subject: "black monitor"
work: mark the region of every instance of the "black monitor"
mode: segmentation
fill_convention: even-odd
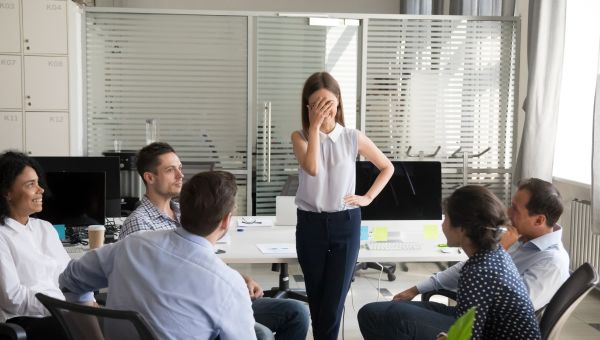
[[[45,188],[44,197],[43,210],[35,216],[45,220],[53,224],[62,224],[68,227],[76,227],[87,226],[97,224],[105,224],[105,172],[56,172],[50,171],[45,173],[42,184]]]
[[[33,157],[37,160],[46,176],[46,182],[42,176],[42,182],[48,186],[48,190],[52,192],[59,192],[72,202],[76,200],[86,200],[88,195],[92,195],[97,200],[101,200],[97,188],[99,185],[97,181],[102,181],[104,201],[102,204],[104,207],[103,216],[110,217],[121,217],[120,196],[120,178],[119,157]],[[45,197],[43,212],[37,216],[57,216],[63,214],[51,212],[51,208],[50,201],[45,202],[50,198]],[[67,179],[73,181],[64,188],[54,188],[52,182],[59,183]],[[91,194],[85,186],[95,187],[97,192]],[[100,206],[99,201],[94,206]],[[105,224],[103,220],[98,224]],[[102,180],[98,174],[102,174]],[[63,173],[59,176],[57,173]],[[55,222],[50,220],[51,224]]]
[[[394,174],[382,191],[369,206],[361,208],[362,220],[440,220],[442,215],[441,198],[441,163],[426,161],[392,161],[394,168]],[[363,195],[368,191],[380,171],[371,162],[356,161],[356,194]]]

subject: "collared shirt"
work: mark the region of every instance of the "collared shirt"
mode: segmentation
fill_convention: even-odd
[[[355,163],[358,153],[358,138],[359,132],[355,129],[344,127],[336,123],[335,129],[328,134],[320,133],[320,157],[318,163],[318,168],[316,176],[311,176],[299,166],[299,185],[295,201],[297,206],[300,210],[316,212],[335,212],[355,208],[344,203],[343,199],[346,195],[355,193]]]
[[[467,260],[460,273],[457,296],[457,305],[456,309],[457,317],[467,312],[469,308],[476,306],[476,315],[471,339],[541,339],[541,336],[538,323],[535,317],[534,310],[524,285],[510,257],[500,246],[498,249],[490,251],[480,251]]]
[[[175,213],[177,219],[174,220],[162,212],[149,200],[147,196],[144,196],[141,201],[141,204],[128,216],[124,222],[120,232],[119,239],[123,239],[129,235],[140,231],[153,230],[170,230],[181,227],[180,220],[180,210],[179,203],[172,200],[170,202],[170,207]]]
[[[46,316],[50,314],[37,299],[34,294],[40,292],[53,297],[64,300],[64,296],[61,292],[58,285],[58,277],[71,259],[64,249],[56,231],[49,222],[29,217],[27,224],[23,225],[15,220],[7,217],[4,224],[0,224],[0,321],[4,322],[8,319],[19,316]]]
[[[224,340],[255,339],[253,312],[247,288],[240,274],[230,268],[214,253],[214,249],[208,240],[179,228],[175,230],[146,233],[137,233],[123,240],[86,253],[82,258],[69,264],[59,279],[61,285],[75,294],[110,286],[106,307],[117,309],[138,311],[147,319],[159,339],[213,339],[217,336]],[[107,325],[105,331],[110,332],[112,325]]]
[[[526,286],[535,310],[539,310],[547,304],[558,289],[566,280],[569,276],[569,256],[562,244],[562,228],[557,225],[552,232],[527,242],[520,240],[511,246],[507,251],[514,263]],[[458,277],[465,262],[461,262],[443,271],[438,273],[426,280],[417,284],[417,288],[421,293],[441,289],[456,291],[458,287]]]

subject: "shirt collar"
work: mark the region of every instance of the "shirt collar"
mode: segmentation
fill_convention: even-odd
[[[333,130],[328,134],[322,133],[324,132],[319,132],[322,138],[327,137],[333,141],[331,142],[336,142],[341,134],[344,128],[343,126],[342,126],[338,123],[337,122]]]
[[[31,219],[31,218],[32,217],[28,218],[28,221],[26,225],[23,225],[19,222],[9,217],[8,216],[5,220],[5,225],[17,232],[23,232],[23,231],[31,229],[30,223]]]
[[[145,194],[141,202],[147,212],[147,215],[152,219],[162,217],[168,217],[160,211],[158,209],[150,200]],[[179,222],[180,218],[180,208],[179,203],[172,200],[170,200],[170,208],[174,211],[178,222]]]
[[[175,231],[178,235],[189,241],[197,244],[205,248],[213,249],[214,247],[207,239],[201,236],[191,233],[183,228],[184,227],[178,227]]]
[[[528,242],[525,242],[536,246],[540,250],[544,250],[557,244],[561,243],[562,235],[562,227],[557,224],[554,228],[553,232],[543,235]]]

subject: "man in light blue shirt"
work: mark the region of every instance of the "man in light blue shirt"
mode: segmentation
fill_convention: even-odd
[[[213,339],[218,336],[223,340],[255,339],[253,311],[246,284],[240,274],[227,266],[214,252],[214,245],[227,231],[234,206],[237,188],[234,176],[227,172],[218,171],[197,174],[186,183],[181,191],[180,202],[182,227],[177,229],[135,234],[117,243],[111,244],[85,254],[80,260],[71,261],[59,278],[61,289],[77,294],[109,287],[107,307],[117,309],[137,311],[144,316],[160,339]],[[114,325],[106,324],[107,339],[111,336],[111,331],[117,331]]]
[[[512,258],[527,288],[535,310],[543,308],[550,300],[554,294],[569,276],[569,256],[562,244],[562,228],[556,224],[563,211],[562,200],[559,192],[551,183],[535,178],[520,181],[517,191],[512,198],[511,205],[508,210],[508,214],[515,229],[522,236],[506,250]],[[465,262],[461,262],[394,296],[394,300],[412,300],[417,294],[442,289],[457,291],[459,273]]]

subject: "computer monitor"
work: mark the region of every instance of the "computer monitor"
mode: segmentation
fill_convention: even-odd
[[[361,208],[362,220],[440,220],[442,215],[441,200],[441,163],[428,161],[392,161],[394,168],[394,174],[382,191],[369,206]],[[369,189],[380,172],[371,162],[356,161],[356,194],[361,195],[365,194]]]
[[[44,173],[48,174],[53,173],[68,173],[81,174],[100,173],[104,174],[103,178],[104,192],[104,216],[111,217],[121,217],[120,196],[120,178],[119,157],[34,157],[41,167]],[[76,186],[70,183],[72,199],[85,199],[86,192],[82,186]],[[95,180],[99,180],[99,177],[91,175],[90,181]],[[44,203],[44,212],[48,208]],[[88,185],[85,181],[83,186]],[[96,195],[96,198],[100,197]]]
[[[105,172],[58,172],[50,171],[45,173],[42,184],[45,188],[44,196],[43,209],[36,217],[48,221],[53,224],[62,224],[68,227],[76,227],[87,226],[97,224],[105,224]]]

